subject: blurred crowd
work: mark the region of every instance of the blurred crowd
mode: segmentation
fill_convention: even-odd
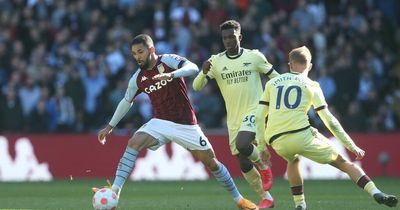
[[[394,0],[194,0],[0,0],[0,133],[34,133],[93,132],[108,123],[118,103],[124,95],[128,80],[138,67],[130,54],[130,41],[138,33],[148,33],[155,39],[156,53],[175,53],[186,57],[200,66],[211,55],[224,50],[219,32],[219,24],[228,19],[235,19],[241,23],[243,37],[242,46],[260,50],[281,74],[288,71],[287,54],[292,48],[305,45],[312,49],[314,66],[311,77],[319,82],[323,90],[330,109],[341,122],[346,130],[356,132],[387,132],[400,130],[400,1]],[[224,102],[214,82],[199,92],[194,92],[191,88],[192,78],[187,78],[187,86],[202,128],[224,128],[226,124]],[[145,94],[140,94],[128,114],[119,124],[119,131],[129,131],[139,127],[152,117],[151,103]],[[322,124],[315,112],[309,111],[310,119],[315,127],[322,128]]]

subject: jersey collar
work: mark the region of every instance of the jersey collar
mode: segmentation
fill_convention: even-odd
[[[240,48],[240,50],[239,54],[233,56],[229,56],[227,52],[225,50],[225,56],[226,54],[227,58],[231,59],[235,59],[239,57],[243,54],[244,50],[243,48]]]

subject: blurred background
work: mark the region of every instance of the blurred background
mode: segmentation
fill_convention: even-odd
[[[170,0],[0,0],[0,134],[41,133],[94,133],[109,121],[119,101],[123,97],[129,78],[138,69],[130,53],[130,41],[136,34],[149,33],[154,39],[157,53],[175,53],[186,57],[200,66],[211,55],[224,50],[219,32],[219,24],[228,19],[238,20],[242,24],[243,47],[259,49],[280,73],[288,71],[287,54],[292,48],[306,45],[312,50],[314,67],[311,77],[320,83],[331,110],[347,130],[353,132],[392,132],[400,130],[400,19],[400,2],[393,0],[237,0]],[[222,130],[226,127],[224,103],[216,86],[213,82],[200,92],[194,92],[191,88],[192,78],[187,78],[189,93],[201,125],[207,131]],[[130,133],[152,117],[151,105],[146,95],[140,94],[128,115],[118,125],[119,133]],[[323,130],[324,126],[314,112],[309,113],[314,126]]]
[[[109,122],[118,103],[124,95],[128,81],[138,68],[130,53],[130,40],[141,32],[153,36],[157,53],[175,53],[186,57],[199,66],[213,54],[224,51],[218,25],[228,19],[238,20],[242,24],[243,47],[260,50],[281,74],[288,71],[287,54],[293,48],[305,45],[312,50],[314,67],[310,76],[321,85],[330,109],[356,143],[366,151],[365,159],[358,161],[327,131],[313,110],[309,114],[312,125],[328,136],[344,157],[363,167],[382,189],[399,196],[400,174],[399,164],[400,158],[400,1],[396,0],[0,0],[0,188],[5,190],[0,191],[0,208],[13,209],[91,209],[91,186],[104,186],[106,178],[113,180],[118,162],[132,133],[152,117],[151,104],[146,94],[140,94],[128,114],[119,124],[105,146],[98,144],[96,132]],[[207,205],[207,209],[233,209],[233,204],[214,181],[188,182],[184,181],[213,179],[202,165],[186,150],[175,144],[168,144],[156,151],[144,150],[139,154],[135,167],[124,190],[125,200],[119,204],[122,209],[130,209],[137,205],[144,209],[165,209],[170,205],[175,209],[201,209]],[[224,102],[215,83],[211,81],[201,92],[194,92],[191,87],[193,78],[186,78],[189,95],[201,126],[211,142],[219,160],[225,164],[241,190],[252,199],[258,199],[243,180],[237,160],[229,152]],[[332,181],[306,181],[312,200],[309,205],[315,209],[379,209],[362,191],[349,183],[348,176],[331,167],[317,164],[305,159],[300,164],[305,179],[332,179]],[[280,209],[292,208],[292,201],[285,178],[286,162],[271,150],[274,176],[273,194]],[[140,180],[180,180],[176,182],[148,183]],[[202,202],[208,195],[211,202]],[[344,195],[351,204],[343,201]]]

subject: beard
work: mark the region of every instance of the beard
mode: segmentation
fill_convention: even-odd
[[[150,56],[145,60],[147,61],[145,61],[140,65],[139,63],[139,67],[142,69],[148,69],[150,66]]]

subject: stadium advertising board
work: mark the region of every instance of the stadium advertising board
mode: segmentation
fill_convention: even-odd
[[[99,144],[95,135],[9,135],[0,137],[0,181],[48,181],[54,179],[99,178],[113,178],[117,165],[125,147],[128,137],[124,136],[110,136],[106,145]],[[140,153],[134,170],[130,177],[133,180],[204,180],[210,177],[203,165],[199,162],[186,150],[175,144],[169,144],[156,151],[144,151]],[[400,159],[400,154],[398,150],[400,143],[400,133],[394,134],[355,134],[351,135],[358,145],[366,151],[365,159],[354,163],[361,165],[370,176],[395,176],[400,177],[400,170],[398,166]],[[229,152],[227,136],[221,135],[208,135],[219,160],[226,165],[234,177],[240,177],[241,173],[236,159]],[[329,166],[317,164],[305,159],[301,162],[305,178],[312,179],[340,179],[349,177]],[[274,153],[272,158],[274,177],[285,176],[286,163]],[[333,144],[337,145],[341,153],[346,157],[354,161],[354,157],[335,139],[331,138]]]

